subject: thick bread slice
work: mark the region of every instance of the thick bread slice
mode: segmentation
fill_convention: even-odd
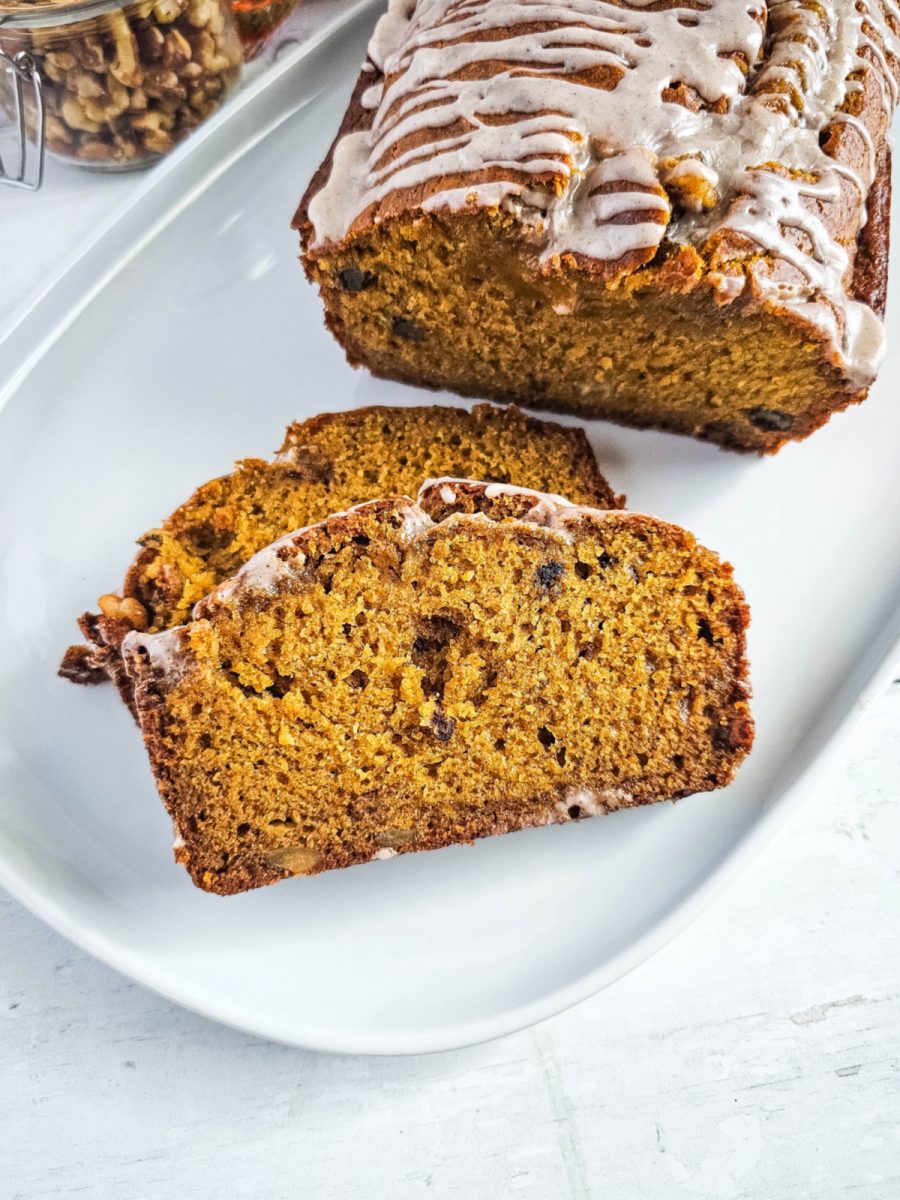
[[[296,533],[265,549],[197,606],[192,622],[160,634],[129,633],[122,648],[153,770],[176,831],[176,854],[199,887],[218,893],[237,892],[284,878],[675,797],[727,785],[752,742],[745,655],[747,609],[730,567],[683,530],[650,516],[572,506],[559,498],[488,485],[439,480],[423,489],[420,506],[405,497],[375,501]]]

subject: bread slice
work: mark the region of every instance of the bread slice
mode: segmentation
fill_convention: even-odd
[[[470,410],[442,407],[371,407],[323,415],[290,426],[274,462],[248,458],[238,463],[233,473],[204,484],[158,528],[140,538],[141,550],[127,573],[121,593],[100,597],[100,613],[85,613],[78,622],[90,645],[69,648],[59,672],[77,683],[96,683],[112,676],[129,704],[131,688],[119,652],[122,639],[132,628],[156,632],[188,620],[193,605],[261,548],[285,534],[373,497],[414,491],[427,476],[453,474],[562,491],[579,502],[603,508],[620,506],[622,501],[603,479],[583,430],[530,418],[517,409],[481,404]]]
[[[191,623],[159,634],[130,633],[122,644],[142,730],[160,792],[175,825],[177,857],[200,888],[226,895],[281,879],[681,796],[727,785],[752,742],[745,655],[747,609],[730,567],[683,530],[651,516],[573,506],[562,499],[493,485],[439,480],[422,489],[419,505],[404,497],[374,501],[289,536],[262,551],[197,606]]]

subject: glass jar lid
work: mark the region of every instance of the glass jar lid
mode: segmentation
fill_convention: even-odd
[[[123,0],[0,0],[0,27],[34,29],[60,26],[80,21],[121,9],[145,9],[148,16],[153,8],[152,0],[135,1]]]

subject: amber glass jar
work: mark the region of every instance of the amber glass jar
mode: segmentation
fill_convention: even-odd
[[[240,37],[243,45],[245,58],[249,60],[255,57],[263,48],[273,33],[296,6],[299,0],[231,0],[231,4]]]
[[[42,103],[45,144],[49,153],[85,166],[117,170],[143,166],[158,159],[219,108],[239,78],[242,64],[241,48],[228,0],[143,0],[126,4],[89,0],[67,3],[44,0],[0,0],[0,49],[11,61],[26,54],[39,78],[39,87],[25,107],[26,125],[34,137]]]

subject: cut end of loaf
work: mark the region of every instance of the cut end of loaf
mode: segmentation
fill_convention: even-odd
[[[733,449],[769,453],[816,430],[836,410],[864,398],[866,391],[849,385],[828,339],[807,321],[777,313],[751,297],[730,298],[693,249],[670,247],[653,265],[612,286],[572,260],[545,270],[528,251],[512,218],[497,211],[466,214],[423,214],[393,219],[348,239],[342,247],[306,255],[307,271],[321,289],[329,328],[343,345],[350,361],[386,378],[626,424],[686,434]],[[365,288],[352,286],[364,276]]]

